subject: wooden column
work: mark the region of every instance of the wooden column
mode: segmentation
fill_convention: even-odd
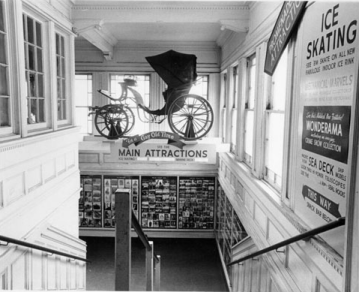
[[[155,285],[154,290],[156,291],[160,291],[160,278],[161,262],[161,258],[158,254],[157,257],[159,259],[158,263],[155,259]]]
[[[115,248],[115,291],[130,291],[131,273],[131,202],[130,197],[129,190],[122,189],[115,192],[115,219],[116,225]]]
[[[153,291],[153,284],[154,276],[153,278],[154,266],[153,264],[154,260],[154,253],[153,242],[151,241],[149,241],[149,245],[151,246],[151,250],[146,250],[146,291]]]

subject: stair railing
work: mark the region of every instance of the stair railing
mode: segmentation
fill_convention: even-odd
[[[8,244],[0,244],[1,245],[6,246],[10,243],[38,250],[46,252],[51,255],[51,254],[55,254],[73,259],[82,261],[86,262],[90,262],[90,261],[84,258],[80,257],[67,253],[58,251],[58,250],[48,248],[38,245],[33,244],[25,241],[19,240],[13,238],[7,237],[0,235],[0,240],[1,242],[5,242]]]
[[[254,258],[258,256],[273,250],[277,250],[277,249],[298,241],[300,240],[304,240],[308,239],[313,236],[338,227],[344,225],[345,225],[345,217],[341,217],[334,221],[329,223],[325,225],[321,226],[300,234],[291,238],[285,240],[273,245],[253,253],[249,255],[228,263],[227,266],[231,266],[252,258]]]

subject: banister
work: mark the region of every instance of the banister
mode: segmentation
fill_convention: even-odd
[[[151,247],[147,238],[147,237],[143,231],[133,211],[132,212],[132,218],[131,222],[132,226],[135,230],[137,234],[147,250],[150,251],[151,251]],[[154,252],[154,258],[155,258],[158,263],[159,261],[159,260],[156,254]]]
[[[231,262],[226,265],[229,266],[236,264],[263,254],[268,252],[290,244],[297,241],[305,239],[332,229],[336,228],[345,224],[345,217],[341,217],[334,221],[327,224],[313,229],[293,237],[285,240],[261,250],[239,259]]]
[[[39,250],[50,253],[51,254],[55,254],[78,260],[86,262],[92,262],[88,260],[87,259],[76,256],[62,252],[52,249],[44,247],[30,243],[12,238],[7,237],[0,235],[0,241],[4,241],[5,242],[23,246]]]

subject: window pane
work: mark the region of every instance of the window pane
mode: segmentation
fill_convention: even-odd
[[[270,175],[275,181],[273,182],[279,181],[277,184],[278,186],[280,182],[279,178],[283,177],[282,176],[282,171],[283,149],[284,127],[284,113],[267,112],[266,123],[266,133],[265,156],[265,167],[270,171]]]
[[[0,1],[0,31],[4,31],[3,32],[5,31],[4,21],[3,6],[4,5],[2,1]]]
[[[192,87],[189,93],[198,95],[206,99],[208,99],[208,79],[209,81],[208,75],[204,75],[198,77],[196,82],[195,83]]]
[[[5,67],[0,65],[0,95],[9,95],[8,88],[8,82],[7,71],[7,67]]]
[[[38,108],[37,104],[37,100],[35,99],[31,99],[30,102],[31,107],[30,108],[30,116],[29,123],[36,123],[38,122],[37,117],[38,116],[37,109]]]
[[[39,122],[45,122],[45,112],[44,99],[39,99]]]
[[[29,89],[28,96],[33,97],[37,96],[36,95],[36,78],[34,73],[30,73],[28,74],[29,78],[29,81],[28,79],[29,85]]]
[[[34,35],[33,20],[29,17],[27,17],[27,38],[28,42],[34,44]]]
[[[9,114],[10,110],[9,105],[9,98],[0,98],[0,127],[10,126],[10,119]]]
[[[29,68],[31,70],[35,70],[35,50],[34,46],[30,45],[28,45],[28,52]]]
[[[58,54],[59,56],[60,52],[60,37],[57,33],[56,36],[56,54]]]
[[[44,97],[44,93],[43,90],[44,86],[43,81],[43,75],[38,75],[38,97]]]
[[[65,54],[64,41],[64,37],[59,38],[61,39],[61,56],[63,56],[64,58]]]
[[[251,164],[252,153],[253,145],[253,127],[254,111],[246,110],[245,113],[245,124],[244,143],[244,150],[246,158],[246,161]]]
[[[39,72],[43,72],[42,59],[42,51],[41,49],[37,49],[37,71]]]
[[[42,41],[41,28],[41,24],[37,22],[36,23],[36,37],[37,43],[36,41],[37,46],[42,47]]]
[[[76,119],[76,125],[81,127],[80,133],[85,134],[92,134],[92,121],[93,115],[88,116],[89,110],[88,106],[92,106],[92,75],[88,75],[84,74],[85,75],[75,75],[75,93],[76,115],[75,113]]]
[[[6,57],[6,47],[5,38],[5,34],[4,34],[0,32],[0,63],[3,64],[7,64]]]
[[[287,79],[287,50],[285,50],[282,55],[275,71],[272,77],[272,85],[271,96],[272,100],[270,106],[271,109],[276,110],[284,110],[285,108],[286,89]]]

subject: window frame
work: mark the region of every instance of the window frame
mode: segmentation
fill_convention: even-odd
[[[90,85],[88,86],[91,90],[90,92],[88,89],[86,94],[87,96],[86,100],[87,104],[85,105],[78,105],[77,102],[76,93],[75,91],[74,98],[75,108],[76,118],[80,116],[76,113],[78,108],[87,108],[87,112],[86,127],[86,131],[84,132],[80,130],[80,135],[92,135],[94,132],[93,115],[88,115],[91,111],[89,107],[93,107],[93,97],[94,99],[93,84],[94,78],[93,73],[80,72],[76,72],[75,77],[75,81],[74,85],[76,85],[77,77],[78,76],[87,76],[87,80],[88,84],[90,81]],[[78,125],[76,120],[76,126],[82,126],[80,125],[82,124]],[[90,80],[89,76],[91,76]]]
[[[222,138],[222,142],[226,143],[227,135],[227,100],[228,96],[227,94],[228,90],[227,85],[228,87],[228,78],[227,69],[220,74],[220,82],[221,86],[220,97],[220,137]]]
[[[231,106],[230,111],[230,132],[229,130],[230,138],[230,152],[234,154],[236,154],[237,150],[237,121],[238,111],[239,85],[238,87],[239,80],[238,71],[239,73],[239,68],[238,64],[235,64],[235,65],[231,67],[230,92],[231,90],[230,98],[230,102]]]

